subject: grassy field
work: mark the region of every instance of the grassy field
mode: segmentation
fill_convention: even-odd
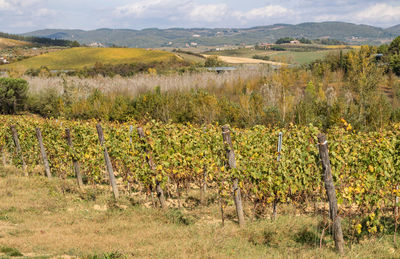
[[[334,52],[336,50],[324,50],[324,51],[302,52],[287,51],[279,52],[275,52],[270,54],[271,60],[274,60],[286,63],[298,65],[301,65],[306,64],[315,61],[315,60],[324,58],[327,54]]]
[[[180,57],[186,61],[191,63],[195,63],[204,65],[205,61],[205,58],[199,57],[200,56],[192,55],[187,53],[183,53],[179,52],[181,53],[176,53],[176,55]]]
[[[256,55],[261,56],[269,56],[271,61],[281,62],[290,64],[299,65],[309,63],[318,59],[324,58],[329,53],[343,49],[343,46],[332,46],[332,48],[328,48],[324,50],[306,51],[289,51],[291,50],[283,51],[259,50],[247,48],[243,48],[230,50],[216,51],[205,53],[208,55],[212,55],[227,56],[243,58],[252,58]],[[344,49],[344,51],[348,51],[348,49]]]
[[[148,63],[156,61],[169,61],[177,58],[174,54],[162,51],[131,48],[91,48],[81,47],[79,48],[73,48],[41,55],[5,66],[5,68],[11,68],[22,67],[26,69],[32,68],[35,69],[45,66],[50,69],[61,70],[70,70],[81,69],[85,67],[92,67],[96,62],[100,62],[104,64],[120,64],[141,62],[144,63]]]
[[[15,47],[27,46],[31,45],[30,43],[16,40],[5,38],[0,38],[0,49]]]
[[[52,179],[48,180],[41,176],[21,177],[19,172],[11,168],[0,168],[0,258],[8,258],[13,255],[22,255],[26,258],[129,258],[133,257],[142,258],[339,258],[333,250],[334,244],[327,233],[320,249],[320,225],[325,216],[310,214],[299,214],[290,207],[280,206],[277,221],[272,221],[268,218],[256,219],[248,216],[246,228],[240,229],[237,225],[232,204],[227,208],[225,226],[221,225],[218,203],[216,197],[210,194],[208,206],[192,206],[198,202],[197,192],[193,191],[183,197],[183,208],[163,211],[151,207],[151,203],[143,197],[125,194],[117,203],[112,199],[107,185],[97,187],[87,186],[84,191],[78,190],[73,180]],[[366,239],[350,247],[346,245],[345,258],[399,258],[400,250],[393,247],[392,235]],[[176,205],[176,200],[169,198],[169,206]],[[246,205],[246,212],[251,208]]]

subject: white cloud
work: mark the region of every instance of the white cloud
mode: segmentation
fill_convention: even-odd
[[[376,4],[369,7],[355,14],[354,18],[362,22],[367,21],[372,22],[370,21],[377,22],[391,22],[395,21],[399,22],[400,20],[400,6],[392,6],[385,3],[379,3],[381,4]]]
[[[197,4],[193,1],[187,0],[150,0],[148,1],[142,1],[122,6],[115,8],[113,13],[117,18],[130,17],[139,19],[144,18],[149,18],[166,19],[170,21],[180,21],[178,20],[193,22],[196,24],[206,24],[218,22],[224,22],[228,25],[230,20],[236,23],[245,24],[250,21],[261,20],[267,18],[281,18],[285,15],[294,13],[293,11],[280,5],[269,5],[259,8],[255,8],[248,11],[240,11],[229,8],[229,5],[224,3],[208,4]]]
[[[38,10],[34,12],[34,15],[38,17],[49,17],[57,15],[58,12],[54,10],[45,8],[42,8],[38,9]]]
[[[11,4],[8,2],[4,0],[0,0],[0,10],[8,10],[12,8]]]
[[[294,12],[282,6],[278,5],[268,5],[260,8],[251,9],[250,11],[244,12],[238,12],[237,11],[236,16],[249,20],[253,20],[265,18],[278,17],[292,13]]]
[[[146,18],[158,16],[162,16],[169,15],[173,12],[179,11],[182,7],[187,5],[189,1],[175,0],[148,0],[117,7],[114,11],[114,15],[119,16],[132,16],[137,18],[141,18],[145,17]]]
[[[193,21],[213,22],[220,21],[227,17],[229,14],[228,6],[225,4],[211,4],[207,5],[198,5],[193,7],[189,14],[189,19]]]

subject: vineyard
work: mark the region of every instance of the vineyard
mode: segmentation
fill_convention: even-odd
[[[232,190],[240,190],[239,194],[246,203],[252,204],[255,213],[286,203],[299,208],[305,208],[326,201],[320,157],[318,150],[318,128],[312,126],[302,127],[293,125],[287,128],[278,128],[259,126],[249,129],[230,128],[236,167],[227,158],[222,131],[219,125],[198,126],[189,124],[163,124],[153,121],[142,124],[135,121],[124,123],[105,123],[99,124],[95,121],[73,121],[37,118],[30,116],[0,116],[0,148],[3,165],[11,164],[24,170],[26,175],[46,171],[48,177],[76,178],[79,186],[107,184],[111,181],[115,198],[135,192],[159,196],[153,199],[153,204],[160,203],[161,207],[172,206],[163,199],[180,198],[182,189],[194,189],[200,191],[203,204],[207,192],[217,192],[223,215],[224,208],[231,205]],[[379,132],[356,132],[344,121],[343,127],[330,129],[326,134],[328,141],[330,159],[340,214],[349,224],[348,235],[354,238],[395,229],[398,218],[396,196],[400,196],[398,188],[400,181],[400,141],[399,126],[395,125]],[[278,153],[278,140],[282,132],[282,146]],[[18,137],[18,145],[13,138],[13,128]],[[47,159],[43,160],[43,150]],[[43,146],[39,144],[42,138]]]

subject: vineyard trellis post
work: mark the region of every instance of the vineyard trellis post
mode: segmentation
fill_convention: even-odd
[[[51,173],[48,159],[46,150],[45,149],[43,142],[42,133],[41,135],[41,130],[38,128],[36,128],[36,136],[38,140],[40,151],[43,163],[45,170],[46,175],[49,179],[50,178],[52,177]]]
[[[72,159],[74,171],[77,178],[77,181],[79,188],[83,189],[83,183],[82,176],[80,170],[80,164],[78,160],[77,160],[75,156],[72,156]],[[66,140],[67,138],[67,143],[70,148],[72,152],[74,152],[73,149],[72,137],[71,136],[70,129],[66,128],[65,130]]]
[[[166,208],[166,203],[164,193],[159,180],[157,178],[156,181],[156,188],[157,196],[160,202],[161,207],[162,209]],[[147,162],[149,166],[152,171],[156,171],[156,166],[153,160],[152,155],[152,151],[148,149],[145,147],[146,156]],[[139,137],[142,141],[144,144],[146,141],[146,140],[144,132],[142,127],[138,127],[137,130]]]
[[[203,173],[201,181],[200,194],[200,202],[202,205],[206,205],[207,203],[207,196],[206,198],[207,192],[207,165],[204,165],[203,168]]]
[[[104,136],[102,128],[100,124],[97,124],[96,127],[97,130],[100,143],[104,150],[104,156],[107,170],[109,175],[109,179],[111,184],[115,200],[119,198],[119,193],[112,165],[107,148],[105,144]]]
[[[200,187],[200,202],[203,206],[207,204],[207,171],[208,169],[207,164],[204,164],[203,168],[203,172]],[[203,127],[203,134],[206,134],[206,127]]]
[[[279,132],[278,143],[277,151],[278,155],[277,158],[277,169],[279,166],[279,164],[281,157],[282,142],[283,134],[282,132]],[[275,197],[273,203],[273,214],[272,219],[275,220],[277,216],[277,205],[278,201],[277,197]]]
[[[17,154],[19,154],[21,159],[24,173],[25,176],[28,176],[28,172],[27,167],[24,156],[22,152],[22,150],[20,144],[17,130],[15,125],[11,125],[10,127],[12,134],[13,140],[16,147]]]
[[[344,242],[342,230],[341,225],[341,219],[338,213],[338,208],[337,201],[336,192],[333,180],[330,162],[329,155],[328,147],[327,143],[328,143],[325,135],[321,133],[318,136],[318,140],[319,152],[322,164],[324,176],[325,187],[329,203],[329,207],[330,217],[333,223],[333,236],[335,243],[336,248],[339,254],[343,254],[344,248]]]
[[[231,170],[236,168],[236,162],[235,155],[231,138],[229,126],[226,125],[222,127],[222,134],[228,162],[228,165]],[[242,227],[245,225],[244,215],[241,194],[241,192],[238,179],[236,176],[233,180],[233,192],[235,205],[239,223],[239,226]]]
[[[2,157],[2,163],[5,168],[7,166],[7,162],[6,155],[5,147],[3,144],[1,147],[0,145],[0,150]]]

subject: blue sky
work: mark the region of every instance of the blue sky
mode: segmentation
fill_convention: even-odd
[[[288,0],[284,1],[270,0],[200,0],[78,0],[0,0],[0,31],[14,33],[18,33],[47,28],[80,29],[88,30],[99,28],[121,28],[138,29],[156,27],[160,28],[181,27],[246,27],[285,23],[295,24],[303,22],[326,21],[342,21],[386,27],[400,24],[400,1],[348,0]]]

